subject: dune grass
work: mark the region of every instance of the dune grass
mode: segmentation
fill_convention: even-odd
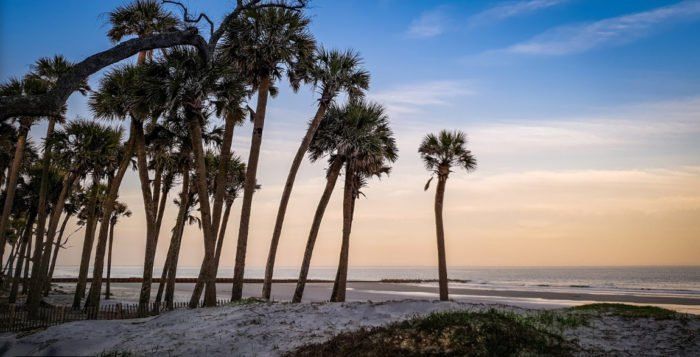
[[[578,349],[576,345],[563,339],[560,335],[540,327],[532,318],[519,316],[512,313],[491,310],[484,312],[473,312],[463,311],[435,313],[422,318],[418,318],[385,326],[341,334],[324,343],[307,345],[290,354],[290,356],[315,356],[334,355],[357,356],[376,356],[397,355],[408,356],[431,355],[461,355],[482,356],[505,355],[536,355],[569,356]]]
[[[683,315],[674,311],[654,306],[642,306],[613,303],[593,303],[595,304],[590,304],[572,307],[567,310],[573,312],[591,314],[603,314],[631,318],[652,318],[658,320],[677,319],[686,317]]]

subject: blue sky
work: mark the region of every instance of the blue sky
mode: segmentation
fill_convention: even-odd
[[[430,212],[430,196],[420,191],[426,174],[415,153],[420,138],[428,132],[451,127],[468,132],[480,169],[468,177],[455,178],[452,216],[455,247],[461,244],[460,236],[477,236],[469,243],[489,252],[500,252],[503,258],[486,258],[470,249],[452,254],[453,264],[505,264],[517,255],[518,244],[575,247],[562,261],[580,264],[639,264],[676,264],[696,261],[687,251],[700,251],[700,227],[694,221],[700,211],[700,140],[700,40],[700,1],[624,0],[421,1],[341,1],[319,0],[310,2],[311,31],[325,47],[358,49],[373,77],[369,97],[387,106],[402,154],[391,178],[370,185],[365,213],[358,212],[358,232],[383,232],[384,240],[357,237],[359,247],[387,247],[400,238],[377,227],[379,218],[398,221],[402,215],[382,214],[390,206],[400,211],[401,201],[413,200],[426,209],[417,214],[412,241],[418,249],[432,249]],[[106,13],[125,1],[47,0],[0,0],[0,79],[23,75],[36,58],[60,53],[75,61],[108,47]],[[294,147],[314,109],[313,93],[308,87],[295,94],[286,88],[270,105],[260,176],[265,190],[255,198],[261,227],[251,248],[252,262],[263,261],[281,183]],[[635,237],[646,236],[644,245],[628,257],[594,251],[588,256],[577,255],[581,238],[596,234],[603,243],[615,238],[621,248]],[[318,163],[301,170],[298,195],[314,203],[323,166]],[[185,1],[193,12],[203,11],[219,20],[234,1]],[[299,259],[301,238],[288,238],[290,256],[281,260],[293,266]],[[84,100],[75,96],[70,99],[70,115],[89,116]],[[237,152],[246,158],[249,128],[237,130]],[[309,219],[291,216],[288,230],[303,236]],[[477,229],[458,223],[467,211],[486,225]],[[550,257],[514,260],[525,265],[562,263]],[[124,195],[138,205],[135,179],[126,182]],[[676,229],[679,237],[664,254],[657,248]],[[572,231],[571,227],[607,226],[610,231]],[[514,185],[530,184],[531,192],[509,192]],[[368,256],[356,264],[378,264],[382,262]],[[325,232],[335,235],[334,218],[330,218]],[[318,264],[333,264],[335,253]],[[511,218],[505,227],[494,217]],[[612,222],[601,218],[609,208],[611,212]],[[335,239],[322,249],[335,250]],[[431,264],[432,254],[418,263]],[[556,242],[538,240],[545,234]],[[33,133],[40,138],[41,125]],[[392,264],[407,263],[398,258]]]

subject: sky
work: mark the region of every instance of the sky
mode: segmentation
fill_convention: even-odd
[[[437,261],[433,207],[434,191],[422,191],[429,176],[416,150],[424,134],[454,128],[468,133],[468,147],[479,161],[476,172],[455,171],[448,180],[444,209],[448,266],[542,266],[697,265],[700,261],[700,128],[700,1],[622,0],[415,1],[384,0],[348,1],[314,0],[306,12],[312,20],[311,29],[319,44],[332,48],[359,50],[372,77],[368,98],[386,106],[399,148],[399,157],[390,176],[370,182],[356,208],[350,247],[350,266],[434,266]],[[51,0],[0,0],[0,80],[23,75],[37,58],[60,53],[75,61],[109,47],[107,13],[125,1]],[[247,263],[251,268],[264,266],[284,180],[296,148],[315,109],[317,96],[309,86],[294,94],[284,83],[279,97],[270,100],[258,176],[262,188],[254,197]],[[279,267],[299,266],[315,208],[324,186],[324,163],[305,162],[297,178],[276,260]],[[136,173],[126,177],[119,196],[135,214],[116,226],[115,265],[141,265],[145,246],[145,222]],[[342,227],[341,188],[339,184],[325,216],[311,265],[334,266],[338,259]],[[202,235],[195,227],[187,228],[180,261],[183,266],[198,266],[203,254]],[[193,13],[204,11],[217,22],[232,8],[234,1],[184,1]],[[236,203],[223,248],[221,267],[232,267],[241,202]],[[176,213],[172,203],[166,212],[155,264],[162,264]],[[235,154],[247,159],[251,124],[236,128],[234,139]],[[70,248],[60,254],[59,264],[78,264],[82,242],[80,232],[70,239]],[[76,94],[69,99],[69,118],[92,117],[84,99]],[[46,124],[33,128],[32,139],[40,143]],[[99,73],[90,80],[96,88]]]

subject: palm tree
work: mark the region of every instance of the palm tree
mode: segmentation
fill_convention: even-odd
[[[3,259],[6,242],[5,236],[7,229],[10,215],[14,201],[15,191],[20,168],[25,150],[29,129],[34,124],[35,118],[30,117],[15,118],[19,123],[19,127],[17,133],[17,141],[15,145],[15,150],[10,168],[7,175],[6,192],[2,213],[0,217],[0,261],[4,260]],[[0,96],[23,96],[43,93],[47,92],[46,83],[29,77],[22,79],[11,79],[6,83],[0,85]]]
[[[111,295],[110,290],[111,269],[112,263],[112,252],[114,233],[114,228],[120,217],[129,217],[133,214],[128,208],[126,204],[119,202],[115,202],[115,207],[113,211],[112,216],[109,222],[110,229],[109,236],[109,246],[107,264],[106,286],[105,291],[105,299],[109,299]]]
[[[112,165],[111,161],[116,157],[121,144],[122,130],[84,120],[77,120],[67,124],[63,130],[56,132],[56,136],[64,147],[60,152],[71,153],[74,167],[78,168],[85,173],[90,173],[92,180],[87,208],[87,221],[78,281],[75,292],[73,306],[78,308],[85,291],[90,257],[94,240],[94,235],[98,219],[98,190],[106,168]]]
[[[293,89],[297,90],[303,77],[298,73],[308,66],[312,58],[315,42],[308,30],[309,19],[297,11],[274,7],[251,11],[246,11],[244,15],[226,24],[226,33],[221,46],[222,56],[239,68],[243,74],[257,91],[257,102],[254,114],[254,124],[245,182],[235,262],[232,292],[232,300],[239,300],[242,296],[243,279],[252,202],[256,184],[256,176],[262,139],[268,96],[274,87],[274,83],[282,78],[285,74],[289,77]]]
[[[49,234],[44,242],[47,213],[48,176],[52,158],[52,138],[57,120],[63,123],[63,115],[59,117],[53,116],[49,117],[45,140],[44,150],[42,162],[43,167],[38,206],[36,235],[38,244],[35,249],[32,279],[29,292],[28,303],[32,311],[36,310],[41,299],[43,287],[46,283],[52,240],[63,208],[54,211],[49,221]],[[62,56],[57,55],[52,58],[40,58],[33,66],[32,70],[26,77],[45,83],[47,90],[54,89],[60,77],[69,72],[74,65]],[[82,81],[78,88],[78,92],[85,95],[90,89],[86,81]],[[64,204],[60,201],[59,205]]]
[[[115,43],[121,41],[124,37],[131,36],[143,37],[157,33],[173,30],[179,23],[178,19],[174,17],[171,13],[163,8],[160,1],[154,0],[137,0],[129,4],[117,7],[115,10],[109,13],[109,21],[112,26],[108,32],[108,36],[111,41]],[[138,60],[139,65],[144,64],[147,58],[152,58],[152,51],[143,51],[139,53]]]
[[[312,252],[325,209],[341,169],[345,167],[345,184],[343,208],[343,239],[337,276],[334,288],[333,301],[344,301],[349,251],[349,239],[355,200],[359,194],[360,184],[369,176],[389,173],[386,164],[397,160],[397,147],[384,109],[380,104],[368,103],[358,99],[354,99],[344,106],[333,105],[329,109],[316,134],[309,150],[311,159],[315,160],[329,155],[329,165],[326,188],[317,209],[307,243],[299,279],[293,300],[297,302],[301,301],[310,264]]]
[[[368,72],[361,68],[362,62],[358,54],[348,50],[344,52],[334,50],[328,51],[323,48],[318,48],[316,56],[316,61],[307,74],[308,80],[312,82],[315,88],[320,89],[321,94],[317,111],[312,120],[293,160],[284,188],[277,215],[266,266],[262,295],[264,299],[269,299],[270,297],[275,258],[288,203],[298,170],[317,130],[328,108],[339,93],[345,91],[353,98],[364,96],[364,90],[368,90],[370,77]]]
[[[427,190],[433,178],[437,175],[438,181],[435,199],[435,214],[438,252],[439,286],[440,300],[448,300],[448,285],[443,220],[442,214],[446,182],[453,167],[463,168],[467,171],[473,171],[476,167],[476,160],[471,151],[466,149],[466,136],[463,132],[442,130],[438,135],[428,134],[423,140],[418,150],[427,168],[431,173],[431,177],[426,184],[424,189]]]

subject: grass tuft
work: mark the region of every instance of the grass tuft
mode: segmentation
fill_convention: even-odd
[[[604,314],[609,315],[630,318],[652,318],[658,320],[678,319],[683,317],[683,315],[671,310],[666,309],[654,306],[641,306],[613,303],[596,303],[578,306],[569,308],[570,311],[584,313]]]

